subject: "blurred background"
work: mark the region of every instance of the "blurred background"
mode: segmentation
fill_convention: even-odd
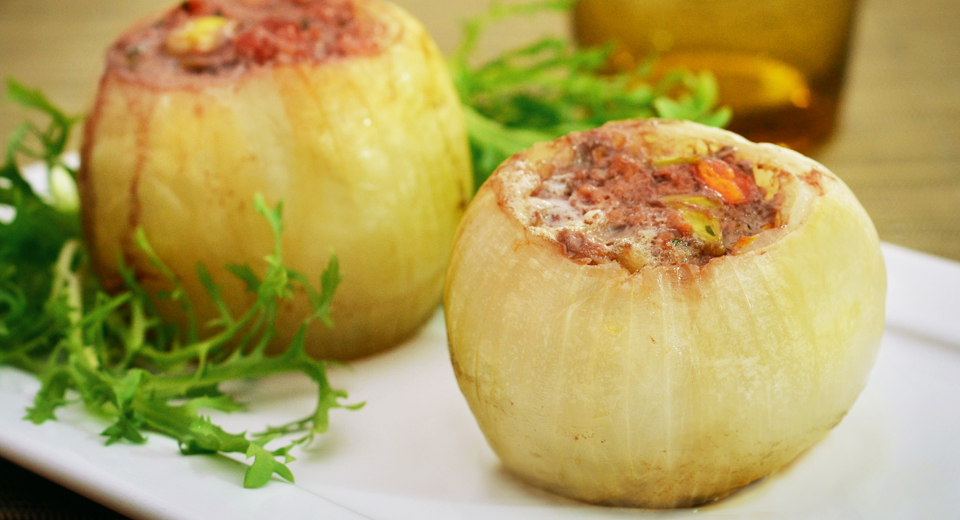
[[[883,240],[960,262],[960,0],[861,0],[855,11],[846,80],[832,137],[809,152],[848,183],[871,215]],[[129,23],[172,4],[167,0],[0,0],[0,74],[42,89],[52,101],[73,113],[84,113],[91,103],[101,69],[104,49]],[[0,460],[0,518],[18,518],[22,516],[3,516],[18,507],[33,508],[46,503],[47,513],[29,518],[103,518],[108,514],[91,505],[88,511],[63,497],[71,494],[45,484],[14,466]],[[450,53],[460,40],[460,21],[484,11],[490,0],[398,0],[399,4],[421,19],[445,53]],[[497,25],[482,43],[484,56],[549,34],[572,35],[569,19],[545,15]],[[4,141],[26,112],[7,102],[0,104],[0,136]],[[57,504],[68,504],[66,513]]]

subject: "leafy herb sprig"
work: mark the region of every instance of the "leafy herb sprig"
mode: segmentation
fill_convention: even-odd
[[[79,398],[89,411],[112,422],[103,432],[108,444],[121,441],[144,443],[146,430],[176,438],[183,454],[239,453],[252,460],[244,476],[244,487],[262,487],[275,474],[292,482],[294,477],[286,464],[292,460],[291,448],[307,443],[328,428],[330,409],[362,407],[340,403],[348,394],[331,386],[325,373],[329,362],[311,359],[304,351],[306,324],[317,319],[331,326],[330,304],[341,277],[336,256],[332,256],[317,290],[303,275],[284,266],[281,247],[282,203],[271,209],[260,196],[254,206],[267,220],[275,238],[273,252],[266,257],[263,277],[247,266],[229,266],[256,299],[241,316],[230,313],[205,267],[198,265],[198,275],[221,314],[200,335],[194,325],[183,331],[159,318],[154,299],[138,284],[134,272],[122,268],[126,291],[108,295],[87,270],[87,257],[82,245],[76,205],[62,204],[70,195],[41,197],[17,167],[18,154],[45,162],[52,187],[56,185],[56,172],[76,173],[62,160],[70,131],[79,118],[66,116],[38,92],[8,80],[9,98],[50,118],[45,130],[27,122],[18,128],[7,147],[0,188],[0,201],[15,213],[10,220],[0,224],[0,364],[10,364],[36,374],[43,383],[26,418],[38,424],[55,418],[56,410]],[[317,406],[309,416],[254,434],[230,434],[212,422],[201,410],[234,411],[243,406],[218,388],[223,382],[299,371],[318,384]],[[282,301],[301,291],[307,294],[313,309],[282,356],[267,356],[265,350],[275,336],[275,315]],[[165,297],[178,301],[188,313],[192,307],[178,281],[151,249],[146,236],[139,230],[135,239],[157,270],[167,276],[173,288]],[[267,444],[282,437],[286,442],[278,448],[267,448]]]
[[[476,67],[471,63],[483,33],[490,25],[505,18],[549,12],[568,12],[576,0],[542,0],[536,2],[494,6],[486,13],[467,22],[464,27],[464,39],[450,60],[449,65],[464,107],[474,166],[475,186],[479,187],[502,161],[537,142],[546,141],[574,131],[591,129],[613,120],[652,117],[690,120],[713,126],[725,126],[731,117],[729,107],[717,108],[718,85],[710,72],[695,73],[684,69],[671,70],[654,83],[650,82],[653,60],[647,61],[634,70],[616,73],[609,71],[610,56],[616,49],[612,46],[579,49],[565,39],[545,38],[523,47],[505,53]]]

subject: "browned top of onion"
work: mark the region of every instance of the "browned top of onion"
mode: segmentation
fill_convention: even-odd
[[[376,55],[384,49],[390,36],[390,23],[371,9],[366,0],[186,0],[155,19],[131,28],[108,49],[107,68],[128,79],[161,86],[203,83],[225,77],[234,77],[253,68],[283,64],[318,63],[345,58]]]
[[[520,196],[523,202],[502,200],[531,231],[555,240],[568,258],[583,264],[618,262],[631,271],[650,265],[702,265],[719,256],[734,255],[754,242],[759,233],[782,226],[783,195],[766,182],[758,186],[752,162],[740,155],[734,144],[698,142],[696,146],[668,145],[657,141],[654,122],[624,122],[570,135],[546,145],[546,151],[521,166],[536,170],[535,179],[526,181],[526,191],[499,190],[501,199]]]

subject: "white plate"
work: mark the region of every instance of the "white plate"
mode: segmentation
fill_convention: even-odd
[[[888,323],[878,362],[866,389],[846,419],[821,442],[788,467],[718,503],[696,509],[662,512],[595,507],[565,500],[527,486],[504,471],[482,437],[456,385],[448,360],[443,323],[439,314],[416,339],[391,352],[333,373],[334,383],[350,391],[352,399],[369,403],[361,412],[334,411],[330,433],[291,464],[297,484],[276,480],[258,491],[241,488],[243,466],[226,457],[181,456],[172,440],[153,434],[145,446],[117,445],[106,447],[98,434],[105,426],[73,406],[61,412],[59,421],[36,426],[21,419],[38,385],[31,377],[10,369],[0,370],[0,454],[26,467],[132,517],[148,519],[272,518],[377,519],[538,519],[691,517],[820,519],[839,518],[960,518],[960,283],[960,265],[886,244],[884,250],[889,272]],[[255,429],[306,414],[313,406],[313,389],[303,378],[274,378],[236,388],[241,396],[254,397],[251,413],[218,417],[229,431]]]

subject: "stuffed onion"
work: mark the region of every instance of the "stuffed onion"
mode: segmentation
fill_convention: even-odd
[[[272,247],[271,230],[251,206],[257,192],[271,205],[284,202],[284,253],[286,262],[316,285],[332,251],[338,255],[344,278],[333,303],[334,329],[315,323],[307,334],[307,351],[316,356],[346,359],[369,354],[394,345],[417,330],[436,310],[454,231],[472,190],[468,148],[460,106],[443,59],[421,25],[396,6],[372,0],[189,0],[127,31],[109,50],[96,102],[86,126],[79,179],[85,233],[96,268],[108,287],[119,286],[118,259],[129,266],[148,290],[157,294],[171,287],[135,243],[134,232],[142,227],[158,257],[178,276],[196,305],[199,322],[218,317],[218,310],[203,297],[205,289],[196,272],[198,262],[208,268],[230,308],[236,311],[252,298],[245,284],[229,273],[225,264],[260,266]],[[309,310],[308,296],[299,293],[278,315],[279,340],[288,340]],[[160,309],[171,319],[185,320],[180,306],[169,302]]]
[[[686,122],[650,120],[618,122],[537,145],[505,162],[481,188],[460,225],[446,281],[444,304],[452,364],[462,391],[486,439],[508,469],[536,486],[591,503],[657,508],[689,506],[717,499],[778,469],[828,433],[845,416],[863,388],[875,358],[884,324],[885,271],[874,226],[849,189],[823,166],[792,151],[769,144],[753,144],[729,132]]]

